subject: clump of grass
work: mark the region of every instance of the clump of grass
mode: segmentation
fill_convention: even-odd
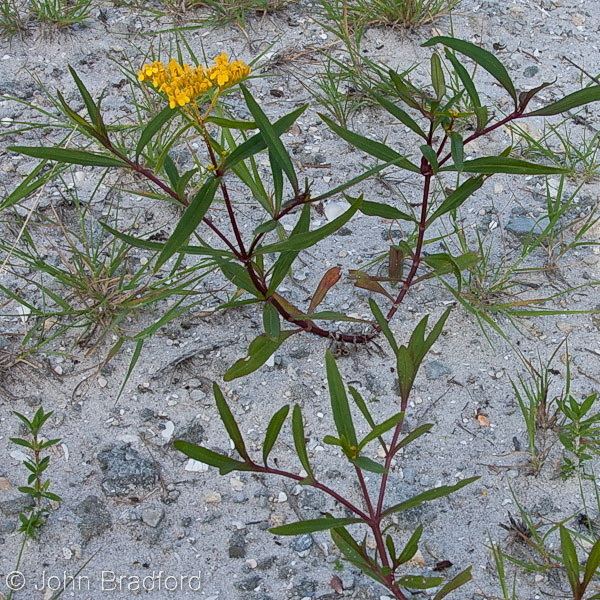
[[[23,33],[26,28],[26,22],[24,17],[18,7],[16,0],[0,0],[0,33],[7,37],[11,37]]]
[[[84,22],[90,16],[91,4],[92,0],[31,0],[31,13],[41,22],[51,24],[59,28],[68,27]]]
[[[187,11],[199,8],[208,8],[213,14],[211,20],[219,24],[233,23],[244,24],[248,16],[254,14],[262,15],[272,13],[281,9],[293,0],[163,0],[163,4],[168,11],[178,14],[183,14]]]
[[[361,20],[369,25],[380,25],[409,28],[421,26],[451,12],[462,0],[353,0],[349,8],[357,20]]]
[[[525,128],[514,124],[510,129],[522,145],[524,155],[537,160],[542,159],[567,169],[569,177],[583,183],[588,183],[597,179],[600,174],[600,132],[595,132],[591,135],[585,131],[580,139],[574,139],[570,119],[555,125],[546,123],[540,136],[535,136]]]
[[[326,18],[330,19],[337,23],[342,23],[345,19],[356,30],[371,26],[385,26],[411,28],[418,27],[450,13],[455,8],[460,4],[461,0],[322,0],[321,5]]]

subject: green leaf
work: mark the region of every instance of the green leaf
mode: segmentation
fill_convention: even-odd
[[[432,430],[433,424],[424,424],[419,426],[412,431],[407,434],[402,440],[401,439],[392,451],[394,454],[400,449],[408,445],[423,435],[427,433]]]
[[[115,237],[125,242],[129,245],[133,247],[156,251],[162,251],[166,243],[149,240],[146,240],[123,233],[113,228],[104,222],[100,222],[100,225]],[[179,252],[186,254],[197,255],[202,255],[220,257],[228,257],[232,254],[224,250],[214,249],[207,246],[191,246],[187,245],[180,248]]]
[[[469,582],[472,578],[471,567],[469,567],[463,571],[456,576],[450,581],[445,584],[436,594],[432,600],[441,600],[460,587],[465,584]]]
[[[360,442],[358,446],[359,450],[362,450],[367,444],[376,439],[381,438],[382,435],[388,431],[401,423],[404,417],[404,413],[399,412],[383,422],[373,427],[371,432],[364,437]]]
[[[136,147],[136,160],[138,159],[147,145],[159,131],[177,112],[177,111],[167,106],[159,113],[155,117],[151,119],[142,132]]]
[[[219,184],[218,179],[211,176],[203,185],[200,189],[184,212],[169,239],[166,243],[156,262],[155,272],[174,254],[179,251],[181,247],[185,245],[188,239],[196,229],[201,222],[213,201]]]
[[[400,554],[397,558],[395,562],[396,565],[401,565],[411,560],[415,555],[418,550],[418,545],[422,535],[423,531],[423,526],[419,525],[417,529],[413,533]]]
[[[333,418],[340,438],[348,444],[355,447],[358,445],[356,434],[349,405],[345,387],[334,357],[330,350],[327,350],[325,356],[327,380],[331,403]]]
[[[221,167],[222,170],[227,170],[231,168],[236,164],[266,149],[267,143],[261,132],[251,137],[236,148],[226,157]],[[307,109],[308,105],[304,105],[282,117],[272,124],[272,128],[276,135],[281,135],[290,128],[303,112]]]
[[[450,132],[451,146],[451,154],[454,164],[458,169],[460,171],[464,162],[464,147],[462,138],[460,134],[455,132]]]
[[[398,346],[389,326],[388,322],[374,299],[369,299],[369,305],[372,312],[381,330],[384,334],[395,354],[398,350]]]
[[[231,411],[228,406],[224,396],[219,386],[215,383],[213,383],[213,392],[215,399],[217,408],[222,421],[229,436],[233,443],[235,448],[242,458],[248,460],[248,455],[242,435]]]
[[[538,175],[561,174],[567,173],[568,169],[564,168],[544,165],[533,163],[519,159],[503,156],[490,156],[475,159],[464,162],[460,169],[454,165],[443,167],[441,171],[463,171],[468,173],[485,174],[489,175],[499,173],[530,175]]]
[[[270,532],[276,535],[289,536],[293,536],[318,532],[332,529],[338,527],[359,523],[362,521],[357,518],[341,518],[325,517],[292,523],[268,529]]]
[[[287,240],[260,247],[256,252],[261,254],[294,251],[299,251],[305,249],[314,245],[323,239],[331,235],[347,223],[361,207],[363,201],[362,196],[354,200],[347,211],[342,214],[325,225],[315,230],[302,233],[292,234]]]
[[[32,193],[46,185],[50,180],[59,175],[67,168],[65,165],[60,166],[56,165],[51,169],[44,173],[47,161],[43,160],[31,171],[25,176],[15,189],[4,198],[0,203],[0,211],[3,211],[18,203],[25,198],[31,195]]]
[[[570,94],[562,99],[547,106],[529,113],[525,116],[550,116],[562,113],[577,107],[588,104],[592,102],[600,101],[600,85],[594,85]]]
[[[290,157],[279,137],[281,134],[277,132],[250,92],[244,85],[240,85],[247,106],[255,120],[257,125],[268,148],[272,161],[279,165],[286,174],[295,193],[298,193],[298,183],[296,174]]]
[[[421,45],[426,47],[430,47],[439,43],[469,57],[497,80],[509,93],[514,100],[516,105],[518,101],[516,90],[512,81],[505,67],[493,54],[486,50],[467,41],[445,36],[436,36]]]
[[[357,389],[350,385],[348,388],[357,406],[365,419],[371,428],[375,428],[376,426],[375,422],[370,412],[364,399]]]
[[[430,501],[447,496],[457,491],[479,479],[479,477],[472,477],[459,481],[457,484],[440,486],[424,492],[391,507],[384,511],[384,516],[405,511]]]
[[[585,565],[585,570],[584,574],[583,585],[584,589],[587,588],[593,577],[594,577],[600,566],[600,540],[597,540],[590,551]]]
[[[229,261],[218,259],[216,261],[223,275],[239,289],[245,290],[257,297],[262,298],[262,296],[255,286],[253,281],[248,272],[242,265]]]
[[[275,339],[263,334],[254,339],[249,346],[248,353],[246,357],[235,362],[227,371],[223,377],[224,381],[231,381],[237,378],[245,376],[255,371],[262,366],[290,335],[293,335],[294,331],[282,331],[279,337]]]
[[[438,218],[447,213],[458,208],[476,191],[481,188],[486,178],[480,175],[479,177],[471,178],[462,183],[461,185],[448,195],[445,199],[429,218],[427,223],[431,223]]]
[[[278,258],[273,267],[267,295],[273,294],[278,287],[286,277],[294,261],[298,255],[299,251],[288,251],[282,253]],[[310,205],[304,205],[299,219],[290,235],[295,236],[308,231],[310,227]]]
[[[103,136],[107,137],[107,132],[101,115],[99,106],[94,101],[91,95],[74,69],[69,65],[69,71],[75,82],[84,101],[89,116],[97,131]]]
[[[176,449],[192,459],[207,465],[218,468],[221,475],[225,475],[234,471],[253,471],[252,467],[245,463],[232,459],[227,456],[214,452],[206,448],[181,440],[176,440],[173,445]]]
[[[574,594],[575,594],[579,587],[580,569],[579,561],[574,543],[569,532],[562,524],[559,528],[562,557],[562,561],[566,571],[570,586]]]
[[[368,216],[372,216],[395,220],[402,220],[414,222],[415,221],[414,217],[397,209],[389,205],[381,203],[363,200],[360,210],[360,212]]]
[[[307,474],[310,480],[314,480],[314,475],[308,456],[305,437],[303,420],[301,410],[299,406],[295,404],[292,415],[292,430],[295,448],[299,460]]]
[[[440,57],[437,53],[433,53],[431,57],[431,71],[432,85],[438,101],[442,100],[446,92],[446,84],[442,64]]]
[[[399,578],[396,583],[402,587],[410,589],[427,589],[438,586],[445,580],[441,577],[427,577],[420,575],[407,575]]]
[[[473,80],[464,66],[460,62],[453,53],[446,49],[445,54],[446,58],[450,61],[453,66],[455,71],[460,79],[475,109],[480,108],[481,104],[480,98],[475,86]]]
[[[119,159],[106,155],[86,151],[54,147],[9,146],[7,150],[40,159],[49,160],[61,163],[74,164],[85,166],[116,167],[123,167],[127,165]]]
[[[362,470],[378,474],[383,474],[387,471],[381,464],[365,456],[359,456],[352,461],[358,468],[362,469]]]
[[[344,527],[339,527],[331,530],[331,536],[333,542],[346,560],[360,569],[363,573],[380,583],[385,583],[382,577],[378,572],[378,566],[368,556]]]
[[[263,445],[262,456],[263,454],[263,463],[267,465],[268,458],[279,435],[289,412],[289,406],[287,405],[276,412],[271,419],[267,428]]]
[[[265,302],[263,310],[263,325],[266,333],[270,338],[276,339],[279,337],[281,330],[280,316],[275,307],[270,302]]]
[[[391,102],[384,97],[376,93],[372,94],[377,102],[385,109],[402,123],[418,135],[427,140],[427,136],[425,133],[409,114],[402,109]]]
[[[420,149],[423,155],[427,161],[431,166],[432,170],[435,175],[439,170],[439,163],[436,151],[431,146],[427,145],[421,145]]]
[[[386,162],[394,161],[399,167],[416,173],[421,172],[419,168],[397,152],[386,145],[350,131],[340,126],[324,115],[319,113],[320,118],[340,137],[357,148],[377,158]]]

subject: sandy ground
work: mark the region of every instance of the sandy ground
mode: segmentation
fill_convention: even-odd
[[[0,592],[15,562],[21,539],[15,530],[20,505],[16,488],[25,478],[19,455],[7,439],[20,431],[12,409],[31,414],[37,404],[55,412],[47,433],[63,440],[51,459],[54,490],[64,498],[59,509],[52,512],[39,542],[28,543],[21,570],[26,574],[26,588],[14,597],[49,598],[60,581],[87,565],[62,598],[198,597],[207,600],[279,600],[307,598],[379,599],[384,592],[340,560],[327,535],[278,539],[266,530],[272,524],[316,516],[335,507],[318,493],[277,480],[244,474],[219,477],[215,470],[192,472],[185,458],[173,450],[169,440],[182,436],[226,452],[229,446],[210,397],[210,387],[261,330],[261,315],[251,308],[207,317],[192,313],[162,329],[148,344],[122,397],[116,400],[132,351],[129,347],[99,374],[94,369],[102,352],[88,357],[65,339],[28,365],[15,366],[3,374],[0,403]],[[417,382],[409,424],[434,423],[433,432],[410,447],[395,467],[389,500],[408,498],[430,487],[478,474],[482,479],[454,496],[400,516],[397,537],[405,539],[420,521],[426,526],[422,551],[426,566],[414,570],[428,574],[439,561],[451,561],[448,576],[472,563],[475,580],[452,596],[458,600],[495,597],[500,594],[487,546],[488,537],[510,547],[506,532],[498,526],[518,510],[512,494],[541,522],[556,521],[583,510],[577,481],[559,478],[560,452],[557,445],[538,477],[527,475],[524,426],[508,380],[522,368],[513,349],[496,335],[488,343],[475,320],[457,307]],[[365,47],[371,57],[403,69],[430,56],[419,44],[433,33],[454,31],[455,35],[497,48],[521,89],[558,78],[556,95],[581,86],[581,72],[564,60],[565,56],[592,73],[599,72],[600,3],[595,0],[465,0],[451,21],[446,18],[413,32],[369,30]],[[132,109],[119,64],[140,65],[148,48],[173,39],[163,22],[108,4],[84,27],[57,35],[35,29],[23,40],[0,40],[1,93],[43,103],[40,86],[62,89],[73,102],[77,96],[66,66],[72,63],[95,95],[107,90],[104,105],[110,120],[125,119]],[[320,442],[331,431],[322,357],[327,343],[297,335],[275,355],[275,364],[223,387],[252,447],[259,447],[269,416],[284,403],[300,403],[307,422],[308,446],[317,471],[355,498],[357,492],[338,453]],[[273,54],[329,45],[333,41],[313,19],[316,7],[303,1],[278,14],[250,21],[244,36],[235,27],[191,30],[185,37],[194,50],[212,55],[224,49],[249,61],[262,50]],[[520,322],[521,333],[508,329],[525,356],[546,358],[568,334],[575,391],[579,395],[599,388],[599,320],[583,315],[542,318]],[[519,251],[521,240],[506,227],[514,215],[538,216],[542,210],[542,179],[501,177],[487,184],[466,207],[463,217],[492,244],[494,260]],[[292,298],[304,303],[325,268],[339,264],[345,273],[386,248],[390,225],[382,220],[356,217],[344,232],[302,255],[306,266],[285,284]],[[313,179],[315,190],[324,189],[359,171],[366,160],[322,126],[312,106],[285,141],[290,146],[301,175]],[[362,390],[381,419],[395,412],[391,355],[374,347],[349,351],[338,363],[347,380]],[[317,55],[284,69],[273,68],[251,85],[269,115],[278,116],[310,98],[297,79],[318,70]],[[599,278],[598,254],[584,248],[567,256],[561,266],[562,279],[531,275],[539,295]],[[452,299],[442,286],[432,284],[415,287],[392,327],[401,340],[424,313],[437,316]],[[376,138],[388,138],[409,154],[414,152],[406,135],[378,110],[367,109],[352,119],[353,128]],[[518,599],[568,598],[564,578],[518,574]],[[122,226],[132,223],[142,211],[151,211],[151,228],[170,227],[176,212],[122,193]],[[367,315],[366,296],[345,279],[323,306]],[[1,184],[9,191],[35,163],[0,150]],[[62,199],[61,184],[51,185],[30,215],[33,223],[53,209],[68,219],[72,207]],[[398,177],[363,187],[373,197],[398,203],[397,188],[413,199]],[[6,127],[33,114],[25,106],[0,99],[0,114]],[[592,309],[598,304],[596,290],[586,287],[563,304],[570,309]],[[9,348],[26,326],[18,317],[3,317],[0,324]],[[280,463],[296,470],[287,427],[276,452]],[[574,136],[599,129],[598,110],[585,112],[585,125],[571,125]],[[582,208],[598,202],[598,183],[590,182],[578,193]],[[509,136],[503,129],[475,149],[494,151],[507,145]],[[37,132],[25,132],[2,140],[31,144],[52,139]],[[487,84],[483,92],[502,107],[500,88]],[[256,213],[247,208],[243,227],[248,233],[258,222]],[[132,578],[153,576],[138,593],[129,589]],[[98,218],[106,212],[101,193],[91,211]],[[559,390],[566,366],[558,358],[555,391]],[[78,177],[85,195],[91,172],[85,168]],[[335,574],[346,590],[339,596],[330,583]],[[154,315],[141,314],[135,330],[150,322]],[[9,236],[15,217],[7,215],[4,226]],[[28,288],[5,274],[5,284]],[[206,309],[218,302],[209,297]]]

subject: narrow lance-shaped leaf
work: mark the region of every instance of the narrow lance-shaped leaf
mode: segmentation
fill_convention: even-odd
[[[380,439],[383,434],[401,423],[404,417],[404,413],[400,412],[391,417],[378,425],[374,426],[371,431],[359,442],[359,450],[362,450],[367,444],[376,439]]]
[[[314,519],[287,524],[268,529],[270,532],[276,535],[289,536],[293,536],[312,533],[329,530],[338,527],[359,523],[362,521],[357,518],[343,518],[323,517],[325,518]]]
[[[177,112],[176,110],[166,107],[160,112],[146,125],[141,134],[136,147],[136,161],[142,153],[144,149],[152,139],[160,130]]]
[[[446,49],[445,54],[446,58],[450,61],[467,92],[474,108],[478,108],[481,107],[481,101],[473,81],[467,70],[460,62],[453,53]]]
[[[445,580],[441,577],[427,577],[420,575],[405,575],[396,580],[396,584],[402,587],[410,589],[427,589],[438,586]]]
[[[419,168],[390,147],[384,144],[348,130],[338,125],[323,114],[319,114],[320,118],[340,137],[357,148],[379,159],[387,162],[393,161],[401,168],[414,172],[419,172]]]
[[[437,487],[417,495],[405,501],[392,506],[384,511],[384,516],[407,510],[436,499],[447,496],[457,491],[479,479],[479,477],[470,477],[472,478],[467,478],[453,485],[446,485]]]
[[[423,526],[419,525],[413,533],[395,562],[397,565],[401,565],[409,561],[414,557],[418,550],[418,545],[423,532]]]
[[[504,156],[488,156],[466,161],[459,168],[453,165],[441,168],[441,171],[461,171],[469,173],[484,174],[489,175],[499,173],[529,175],[563,174],[568,172],[567,168],[555,167],[533,163],[520,159]]]
[[[579,588],[580,569],[579,561],[574,543],[569,532],[562,524],[559,529],[562,555],[562,559],[571,588],[574,594]]]
[[[389,326],[388,322],[377,304],[374,299],[369,299],[369,305],[371,310],[377,322],[379,327],[384,334],[394,353],[397,353],[398,349],[398,346]]]
[[[467,180],[447,196],[444,200],[428,219],[428,224],[445,214],[460,207],[474,192],[481,188],[486,179],[482,176],[478,176]]]
[[[243,459],[249,459],[248,455],[242,435],[231,411],[219,386],[215,382],[213,385],[213,391],[218,411],[225,428],[237,451]]]
[[[584,588],[587,588],[592,579],[596,574],[600,566],[600,540],[597,540],[590,551],[585,566],[584,576],[583,583]]]
[[[388,219],[409,221],[414,222],[415,220],[412,215],[405,213],[394,207],[386,204],[369,201],[363,201],[360,210],[360,212],[368,216],[374,216]]]
[[[428,137],[425,133],[412,117],[402,109],[391,102],[384,97],[378,94],[374,94],[374,97],[379,104],[402,123],[422,138],[426,139]]]
[[[297,258],[299,251],[287,251],[282,253],[278,258],[273,267],[267,295],[273,294],[288,274],[295,259]],[[292,231],[291,236],[297,235],[308,231],[310,227],[310,205],[306,204],[303,207],[298,221]]]
[[[219,182],[217,178],[211,176],[203,185],[181,217],[175,229],[166,243],[156,262],[155,270],[157,270],[174,254],[184,245],[203,219],[214,199]]]
[[[262,254],[267,253],[294,251],[302,250],[312,246],[333,233],[339,229],[349,221],[360,208],[362,204],[362,197],[354,199],[348,210],[341,215],[325,225],[315,230],[291,235],[287,240],[260,247],[257,252]]]
[[[333,416],[337,431],[341,439],[351,446],[357,447],[357,441],[356,434],[344,384],[335,360],[331,351],[327,350],[325,358],[327,379]]]
[[[439,55],[434,52],[431,57],[431,75],[433,88],[435,92],[437,100],[440,101],[445,96],[446,90],[446,84],[441,60]]]
[[[293,331],[282,331],[278,338],[274,339],[264,334],[259,336],[252,341],[248,349],[248,353],[246,357],[235,362],[227,371],[223,377],[224,381],[231,381],[237,378],[245,376],[255,371],[263,365],[290,335],[294,333]]]
[[[295,193],[298,193],[298,183],[296,174],[290,157],[279,137],[281,134],[276,130],[249,91],[244,85],[240,85],[241,89],[248,108],[253,116],[266,144],[269,149],[271,160],[276,162],[283,170],[286,174]]]
[[[127,165],[124,162],[117,158],[110,156],[87,151],[55,147],[9,146],[7,150],[29,156],[41,159],[70,164],[76,164],[84,166],[117,167],[123,167]]]
[[[550,104],[542,108],[529,113],[525,116],[550,116],[562,113],[590,103],[600,101],[600,84],[582,89],[567,96],[556,102]]]
[[[308,476],[309,480],[314,480],[314,475],[308,456],[304,431],[304,425],[301,410],[299,406],[295,404],[292,415],[292,430],[295,448],[299,460]]]
[[[467,56],[477,63],[498,81],[509,93],[514,100],[516,105],[518,101],[516,90],[512,81],[505,67],[493,54],[486,50],[467,41],[445,36],[436,36],[421,45],[426,47],[430,47],[440,43],[458,52]]]
[[[229,457],[215,452],[203,447],[182,440],[178,440],[173,443],[175,448],[193,460],[218,468],[221,475],[225,475],[234,471],[251,471],[252,467],[246,463],[232,459]]]
[[[275,307],[269,302],[265,302],[263,310],[263,325],[266,333],[270,338],[276,339],[279,337],[281,330],[280,316]]]
[[[441,600],[446,597],[451,593],[463,585],[469,582],[472,578],[471,567],[469,567],[463,571],[456,576],[450,581],[445,584],[436,594],[432,600]]]
[[[464,162],[464,146],[463,141],[461,135],[456,132],[450,132],[451,146],[451,154],[454,164],[458,169],[460,171]]]
[[[91,95],[76,72],[73,67],[69,66],[69,71],[75,82],[84,101],[88,113],[92,122],[99,133],[106,138],[107,136],[107,131],[101,115],[100,108],[94,101]]]
[[[384,579],[380,573],[378,566],[359,545],[344,527],[339,527],[331,530],[332,541],[340,551],[344,558],[352,564],[359,568],[363,573],[380,583],[384,583]]]
[[[289,406],[287,405],[277,411],[272,417],[267,428],[263,445],[262,453],[263,457],[263,461],[266,466],[268,458],[280,433],[289,412]]]
[[[318,285],[311,299],[308,311],[309,314],[313,313],[315,310],[322,302],[329,291],[341,278],[341,268],[336,266],[331,268],[327,271],[326,271]]]

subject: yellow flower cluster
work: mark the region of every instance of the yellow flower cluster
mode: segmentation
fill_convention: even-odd
[[[250,67],[241,60],[230,61],[228,54],[222,53],[216,57],[213,65],[207,68],[200,66],[191,66],[187,64],[180,64],[176,59],[171,59],[168,64],[158,61],[144,65],[137,75],[140,82],[149,81],[153,87],[167,96],[170,107],[184,106],[195,100],[212,88],[216,87],[220,90],[235,85],[250,74]]]

